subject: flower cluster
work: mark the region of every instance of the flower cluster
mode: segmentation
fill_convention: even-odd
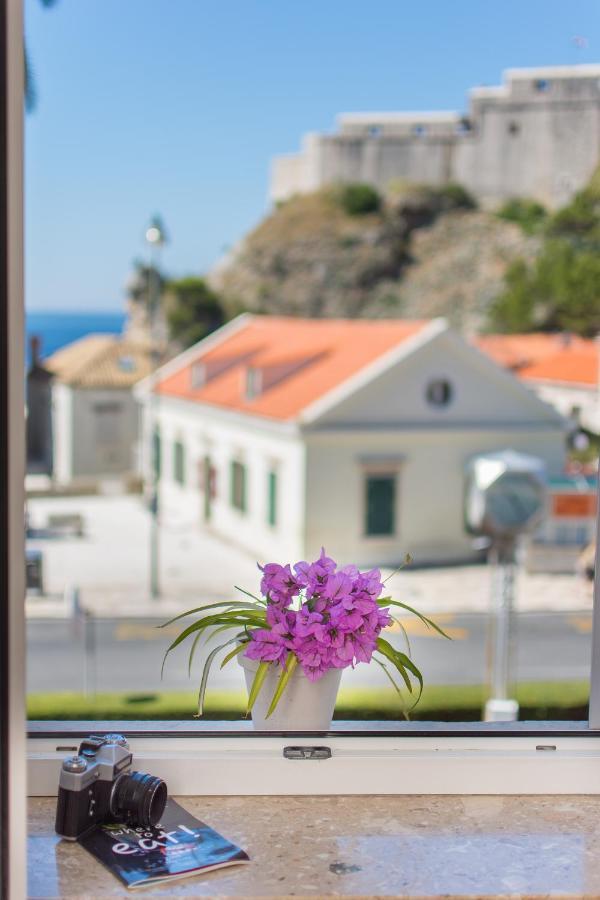
[[[322,551],[319,559],[312,563],[298,562],[293,566],[270,563],[262,567],[261,591],[267,602],[266,619],[269,627],[251,630],[245,655],[252,659],[284,664],[290,651],[295,654],[303,671],[311,681],[316,681],[332,668],[345,668],[371,659],[379,634],[391,621],[389,610],[378,605],[377,600],[383,589],[379,569],[361,573],[354,565],[338,569],[336,562]]]

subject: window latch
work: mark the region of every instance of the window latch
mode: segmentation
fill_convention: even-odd
[[[288,746],[283,748],[283,754],[284,758],[289,759],[322,760],[331,758],[332,754],[331,749],[326,746]]]

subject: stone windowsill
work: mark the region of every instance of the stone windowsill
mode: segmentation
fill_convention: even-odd
[[[252,863],[141,890],[145,894],[166,897],[261,898],[398,897],[470,896],[491,897],[600,896],[600,806],[596,797],[405,796],[321,797],[190,797],[176,798],[190,811],[248,851]],[[100,898],[132,895],[79,845],[59,840],[54,831],[55,798],[30,799],[29,858],[29,898]]]

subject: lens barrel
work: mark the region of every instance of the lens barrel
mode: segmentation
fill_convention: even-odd
[[[110,812],[116,818],[136,825],[151,826],[158,824],[166,806],[167,796],[167,784],[159,778],[150,774],[133,771],[119,776],[113,786],[110,803]]]

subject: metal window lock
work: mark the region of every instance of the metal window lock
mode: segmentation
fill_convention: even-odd
[[[283,748],[283,756],[287,759],[310,760],[322,760],[331,758],[332,754],[331,749],[326,746],[288,746]]]

